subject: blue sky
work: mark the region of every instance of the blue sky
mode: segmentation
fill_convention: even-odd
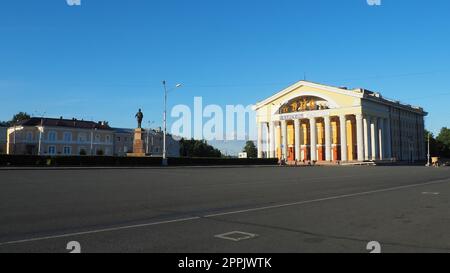
[[[173,85],[179,82],[186,85],[170,95],[169,105],[182,104],[192,105],[194,96],[202,96],[205,104],[253,104],[306,76],[307,80],[340,86],[361,87],[381,92],[384,96],[424,107],[430,114],[426,126],[436,132],[440,127],[449,126],[450,108],[450,20],[448,16],[450,2],[446,0],[382,0],[382,7],[367,6],[366,0],[272,0],[132,0],[82,0],[81,7],[69,7],[64,0],[27,1],[23,0],[3,0],[0,4],[0,91],[1,97],[0,120],[9,120],[14,113],[22,111],[37,115],[47,112],[47,116],[107,120],[115,127],[135,127],[134,114],[139,107],[143,109],[147,120],[153,120],[160,126],[162,117],[162,79]]]

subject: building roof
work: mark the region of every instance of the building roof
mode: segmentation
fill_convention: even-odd
[[[111,130],[111,127],[105,122],[98,122],[98,123],[91,121],[86,121],[74,119],[64,119],[46,118],[34,117],[29,119],[22,121],[17,124],[19,126],[39,126],[43,125],[45,127],[64,127],[68,128],[87,129],[107,130]]]
[[[134,132],[134,130],[133,129],[125,128],[111,128],[113,129],[115,133],[133,134]]]
[[[326,90],[332,92],[354,97],[363,99],[367,99],[390,105],[391,106],[405,109],[406,110],[417,112],[423,114],[427,114],[422,107],[414,106],[408,104],[404,104],[399,101],[388,99],[383,97],[380,93],[361,88],[350,89],[346,87],[338,87],[317,83],[309,81],[302,80],[297,82],[290,86],[284,89],[270,97],[256,104],[254,109],[257,110],[265,105],[266,105],[280,97],[285,95],[302,86],[312,87],[314,88]]]

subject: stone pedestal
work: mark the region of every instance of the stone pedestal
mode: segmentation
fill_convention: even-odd
[[[134,133],[133,152],[133,153],[126,154],[129,156],[140,157],[144,157],[146,156],[146,152],[145,152],[143,135],[144,131],[142,128],[137,128]]]

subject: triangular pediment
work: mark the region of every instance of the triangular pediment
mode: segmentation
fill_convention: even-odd
[[[256,104],[255,111],[267,105],[269,105],[284,98],[286,102],[293,98],[292,95],[297,96],[295,95],[302,96],[302,95],[309,96],[316,96],[324,98],[328,101],[335,107],[339,106],[329,95],[341,97],[340,96],[351,98],[363,98],[363,91],[360,89],[350,90],[343,88],[335,87],[327,85],[320,84],[307,81],[300,81],[284,89],[263,101]],[[300,92],[297,90],[302,90]]]

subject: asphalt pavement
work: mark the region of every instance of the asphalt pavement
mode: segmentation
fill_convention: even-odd
[[[369,252],[366,245],[374,240],[380,244],[382,252],[450,252],[450,168],[402,167],[315,167],[303,168],[281,167],[201,168],[34,170],[0,170],[0,252],[67,252],[67,244],[72,241],[79,242],[82,252],[216,253],[319,252]]]

